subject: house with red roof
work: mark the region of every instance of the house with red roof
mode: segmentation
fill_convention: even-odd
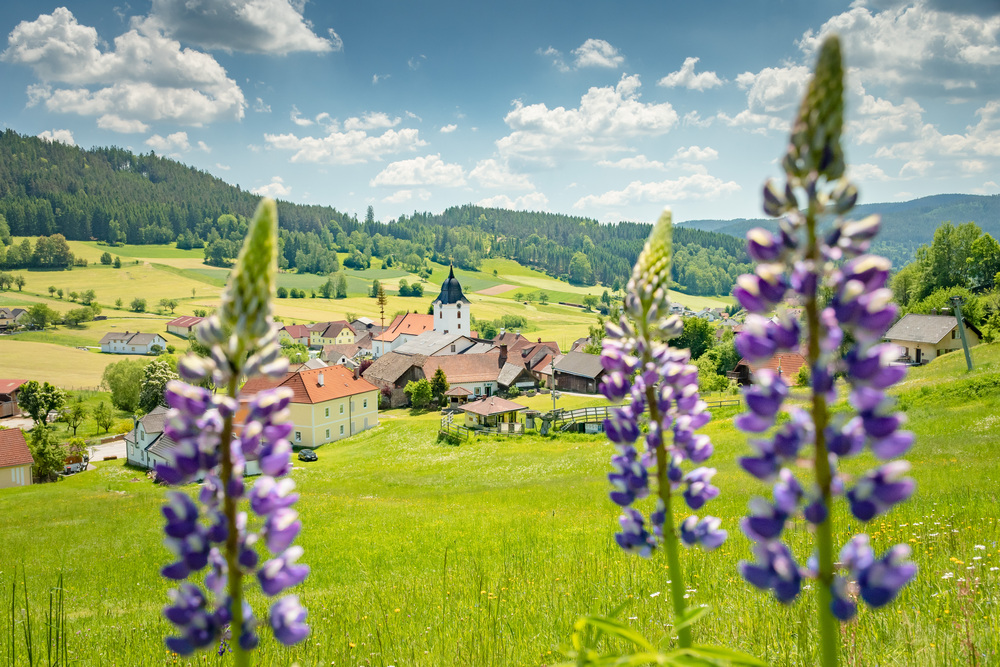
[[[308,326],[299,324],[297,325],[286,325],[278,331],[278,337],[279,343],[292,344],[301,344],[306,346],[310,346],[311,331]]]
[[[196,316],[180,316],[166,323],[166,331],[185,338],[191,338],[194,334],[195,329],[205,318]]]
[[[28,381],[24,379],[0,379],[0,418],[20,415],[21,413],[18,403],[17,395],[21,386]]]
[[[294,427],[290,440],[294,446],[312,448],[350,436],[378,425],[378,408],[379,388],[364,379],[355,378],[352,372],[342,366],[330,366],[312,370],[304,369],[286,374],[284,378],[276,380],[262,377],[251,378],[242,388],[241,395],[249,397],[261,391],[278,387],[288,387],[293,393],[289,409]]]
[[[373,338],[372,349],[374,358],[378,358],[383,355],[414,339],[423,332],[434,330],[434,316],[429,314],[411,313],[405,313],[396,316],[390,324],[384,331]]]
[[[733,371],[727,373],[728,379],[735,379],[738,384],[745,385],[754,383],[756,375],[763,369],[767,369],[781,377],[790,385],[794,385],[800,369],[807,364],[806,358],[800,352],[786,352],[776,354],[765,363],[753,363],[743,358],[739,361]]]
[[[5,429],[0,431],[0,489],[18,486],[26,486],[32,484],[32,477],[31,468],[34,462],[23,433],[20,429]]]

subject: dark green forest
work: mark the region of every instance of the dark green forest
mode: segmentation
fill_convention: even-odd
[[[12,236],[49,236],[61,233],[68,240],[96,240],[110,245],[175,243],[182,248],[203,248],[207,263],[226,267],[235,257],[259,197],[207,173],[151,153],[139,154],[117,147],[85,149],[25,136],[7,129],[0,137],[0,211]],[[418,272],[427,259],[475,270],[486,257],[504,257],[580,284],[625,282],[651,228],[648,223],[625,222],[603,225],[592,219],[548,213],[490,209],[469,205],[452,207],[439,214],[414,212],[387,223],[376,221],[370,208],[364,220],[325,206],[308,206],[279,201],[282,266],[303,272],[326,274],[339,270],[338,252],[348,254],[343,264],[364,271],[373,256]],[[676,251],[673,276],[679,290],[695,294],[727,294],[738,275],[751,269],[743,240],[729,235],[678,226],[674,238]]]

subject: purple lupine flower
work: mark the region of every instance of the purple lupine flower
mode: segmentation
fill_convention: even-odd
[[[275,636],[280,642],[286,645],[293,645],[305,639],[309,633],[309,629],[304,623],[307,613],[305,609],[300,605],[297,595],[288,595],[280,599],[271,606],[270,613],[270,623]]]
[[[627,552],[639,555],[645,558],[650,557],[655,544],[655,540],[645,527],[645,520],[641,512],[631,507],[626,507],[619,519],[622,531],[614,535],[616,541],[621,548]]]
[[[686,474],[684,480],[687,484],[684,494],[684,498],[689,507],[694,510],[698,510],[707,502],[718,496],[720,492],[718,488],[711,485],[710,481],[717,471],[713,468],[699,467]]]
[[[283,388],[259,392],[247,402],[244,423],[234,428],[233,421],[239,407],[238,385],[241,378],[259,375],[282,377],[287,366],[278,346],[270,310],[276,268],[277,232],[275,202],[265,199],[256,215],[217,312],[202,322],[195,335],[210,351],[206,358],[185,357],[179,364],[180,376],[192,382],[214,382],[220,393],[176,381],[169,382],[165,395],[169,409],[163,431],[176,445],[156,471],[160,478],[173,485],[203,480],[197,496],[200,507],[184,493],[173,492],[162,510],[167,522],[165,544],[176,560],[162,569],[165,577],[183,582],[170,592],[171,603],[163,612],[179,633],[165,640],[169,649],[183,655],[216,644],[221,652],[234,651],[237,664],[245,664],[245,653],[258,646],[257,620],[242,593],[243,577],[255,574],[264,594],[273,596],[303,581],[310,568],[296,563],[303,550],[292,543],[302,528],[296,511],[291,507],[297,499],[291,479],[276,479],[291,472],[289,389]],[[294,597],[274,608],[272,628],[280,641],[291,644],[306,637],[305,614]],[[248,458],[257,460],[264,474],[249,490],[244,478]],[[184,579],[203,569],[205,590]],[[276,556],[259,565],[258,542]],[[236,510],[248,496],[256,527],[246,512]],[[229,528],[235,526],[235,540]]]
[[[680,535],[683,543],[688,547],[699,545],[706,551],[711,551],[723,544],[728,536],[727,530],[721,529],[721,518],[707,516],[700,520],[697,516],[692,515],[682,522],[680,528]]]
[[[754,453],[740,459],[741,468],[762,481],[773,482],[773,503],[755,497],[741,526],[754,545],[755,562],[740,564],[741,573],[753,586],[772,591],[781,602],[789,602],[799,594],[802,576],[817,579],[832,600],[829,612],[841,621],[855,617],[857,602],[849,593],[853,581],[866,604],[876,608],[891,601],[916,572],[904,544],[891,548],[882,559],[876,560],[865,535],[856,536],[842,548],[838,572],[828,549],[798,569],[789,548],[778,541],[789,519],[802,516],[828,544],[834,538],[832,502],[843,495],[856,519],[868,521],[910,497],[916,485],[905,475],[910,465],[895,459],[913,446],[914,434],[900,429],[905,420],[886,391],[904,378],[905,368],[897,363],[898,347],[880,341],[898,313],[887,285],[891,268],[887,259],[867,254],[880,225],[877,215],[853,222],[841,218],[857,203],[858,189],[846,179],[840,135],[843,124],[843,71],[838,38],[830,36],[821,47],[816,71],[799,111],[783,163],[785,186],[769,182],[763,190],[764,211],[778,220],[779,235],[755,229],[747,234],[748,253],[758,264],[754,273],[740,278],[732,293],[750,314],[736,343],[738,351],[751,363],[764,366],[779,351],[797,349],[806,357],[810,372],[811,410],[791,410],[792,420],[774,430],[772,438],[756,437],[750,441]],[[762,435],[772,430],[789,391],[784,381],[763,369],[744,393],[748,411],[735,419],[738,429]],[[867,448],[885,464],[860,476],[851,487],[839,471],[839,459],[858,455]],[[819,634],[825,665],[835,664],[837,637],[822,623]],[[850,411],[830,416],[829,404],[837,399],[839,381],[847,382]],[[808,456],[812,461],[814,480],[801,482],[792,474]],[[793,320],[782,306],[785,296],[803,312],[801,322]],[[820,232],[820,219],[833,222]]]

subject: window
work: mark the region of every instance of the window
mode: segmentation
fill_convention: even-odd
[[[474,392],[477,396],[481,394],[481,387],[477,386],[474,388]]]
[[[951,339],[954,340],[956,339],[957,335],[957,330],[953,329],[951,332]]]
[[[339,410],[340,414],[343,414],[344,412],[344,406],[342,403]]]
[[[450,347],[450,350],[453,354],[456,350],[456,345],[452,344]]]
[[[442,319],[443,317],[443,310],[439,310],[439,319]]]
[[[330,429],[326,429],[325,432],[325,437],[328,441],[330,438]]]
[[[459,311],[458,309],[457,315],[458,319],[461,319],[462,314],[460,309]]]
[[[366,416],[364,419],[364,428],[367,429],[368,427],[368,419]]]
[[[344,425],[340,425],[340,435],[344,435]]]
[[[363,407],[366,408],[367,408],[368,403],[368,399],[364,399],[363,403]]]
[[[330,411],[329,407],[326,407],[325,410],[325,417],[329,417],[330,415]]]
[[[300,431],[296,431],[295,434],[295,441],[297,442],[301,442],[302,439]]]

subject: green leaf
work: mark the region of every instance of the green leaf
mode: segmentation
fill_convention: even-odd
[[[612,618],[589,616],[583,617],[583,619],[589,625],[602,632],[611,636],[626,640],[648,651],[655,651],[653,645],[639,633],[618,620]]]
[[[746,667],[767,667],[767,663],[746,653],[725,647],[705,645],[696,645],[687,649],[680,649],[679,652],[701,659],[712,665]]]
[[[699,607],[688,607],[679,618],[674,628],[676,632],[692,625],[710,612],[711,608],[707,606],[703,606]]]

